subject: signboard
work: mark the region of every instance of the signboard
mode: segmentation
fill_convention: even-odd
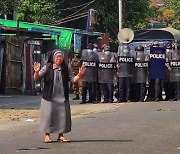
[[[75,33],[74,36],[74,53],[81,53],[81,41],[82,35]]]
[[[150,50],[150,73],[149,71],[150,75],[150,79],[165,79],[165,71],[166,67],[165,66],[166,58],[165,54],[166,52],[166,48],[158,47],[151,47]]]
[[[93,9],[89,9],[88,12],[88,16],[87,20],[86,31],[93,31],[94,25],[97,21],[97,11]]]

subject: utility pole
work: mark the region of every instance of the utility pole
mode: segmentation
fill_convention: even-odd
[[[17,5],[15,3],[13,10],[13,20],[17,21],[17,14],[18,8],[17,10]]]
[[[119,32],[122,28],[122,0],[119,0]]]

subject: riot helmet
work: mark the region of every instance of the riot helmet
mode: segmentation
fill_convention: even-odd
[[[98,49],[97,48],[93,48],[93,52],[96,53],[98,52]]]
[[[74,53],[74,57],[79,58],[81,57],[80,53]]]
[[[93,45],[93,52],[96,53],[98,52],[98,46],[95,42]]]
[[[94,48],[98,49],[98,46],[95,42],[93,45],[93,49]]]
[[[93,45],[94,44],[90,43],[87,45],[87,49],[93,49]]]
[[[88,54],[92,54],[93,50],[91,49],[87,49],[87,52]]]
[[[108,56],[112,53],[108,50],[104,52],[106,56]]]
[[[159,47],[159,41],[154,41],[152,46],[155,47]]]
[[[180,44],[178,44],[176,48],[178,54],[180,54]]]
[[[163,47],[165,47],[167,49],[172,49],[172,43],[170,41],[166,41],[163,43]]]
[[[135,51],[140,52],[144,52],[144,47],[142,45],[138,45],[135,49]]]
[[[127,54],[128,53],[130,52],[130,47],[127,45],[123,45],[122,49],[123,53]]]

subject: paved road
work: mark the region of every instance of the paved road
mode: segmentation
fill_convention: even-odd
[[[180,121],[179,123],[180,116],[180,102],[151,102],[149,103],[136,103],[126,104],[115,110],[97,114],[92,114],[73,119],[72,131],[67,135],[72,142],[68,144],[65,144],[56,142],[49,144],[43,143],[43,135],[38,130],[38,122],[32,123],[26,123],[15,128],[10,128],[0,133],[0,153],[5,154],[51,154],[49,153],[58,154],[180,154]],[[52,135],[52,139],[55,140],[57,134]]]

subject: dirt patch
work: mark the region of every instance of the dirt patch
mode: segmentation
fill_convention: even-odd
[[[82,105],[78,105],[78,107],[73,106],[75,107],[73,108],[72,109],[72,116],[74,117],[86,115],[88,114],[99,113],[110,111],[114,110],[118,108],[124,104],[124,103],[119,104],[115,103],[114,104],[110,104],[106,103],[108,104],[90,104]]]
[[[37,120],[39,117],[39,110],[22,110],[6,109],[0,109],[0,122],[4,122],[17,121],[25,121],[29,119],[32,119]]]
[[[3,123],[14,121],[28,121],[34,120],[32,121],[37,121],[39,118],[40,113],[39,110],[27,110],[9,109],[0,109],[0,122]],[[95,113],[106,112],[112,110],[114,110],[123,105],[124,104],[86,104],[84,105],[75,105],[71,107],[72,118],[73,117],[75,117],[90,114]]]

